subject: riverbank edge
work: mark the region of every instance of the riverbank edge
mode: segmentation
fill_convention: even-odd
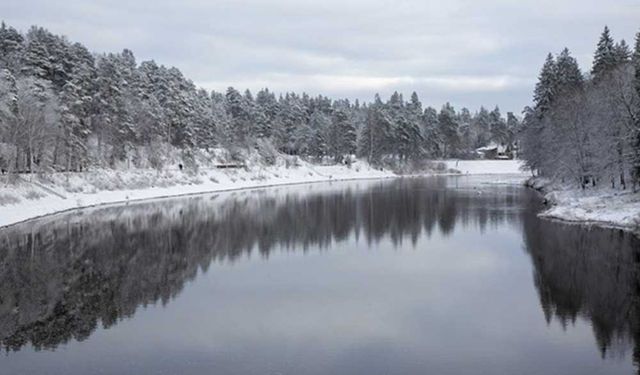
[[[265,188],[334,182],[366,180],[378,180],[408,177],[404,175],[399,175],[387,170],[382,170],[375,174],[366,174],[370,170],[363,172],[355,171],[351,174],[342,176],[324,175],[317,173],[308,179],[296,180],[277,180],[256,182],[244,185],[240,183],[235,186],[226,186],[216,187],[209,184],[196,185],[196,190],[181,192],[173,192],[167,191],[181,188],[187,188],[193,185],[177,185],[169,187],[166,191],[160,190],[155,194],[149,194],[139,197],[129,198],[130,193],[141,192],[149,193],[151,189],[110,191],[91,194],[74,194],[64,199],[70,202],[76,201],[80,198],[86,198],[90,196],[99,200],[91,203],[61,206],[35,214],[24,214],[15,219],[2,220],[2,210],[16,210],[20,212],[22,204],[0,206],[0,230],[28,222],[84,209],[124,205],[131,203],[152,202],[156,200],[169,199],[228,192],[257,190]],[[56,196],[48,195],[39,199],[34,203],[48,203],[52,200],[56,200]],[[108,193],[116,197],[105,197],[103,193]],[[313,170],[322,169],[322,167],[315,166]],[[432,174],[424,174],[429,177]],[[101,194],[103,198],[98,198]]]
[[[60,191],[61,185],[53,183],[46,185],[35,181],[31,182],[25,181],[29,190],[38,190],[42,196],[35,199],[24,199],[14,204],[0,205],[0,229],[76,210],[99,207],[165,199],[243,190],[251,190],[281,186],[346,181],[438,176],[481,175],[498,175],[519,173],[520,161],[475,161],[443,160],[445,169],[439,170],[431,170],[416,174],[399,174],[387,169],[374,168],[361,160],[351,166],[339,165],[321,166],[305,163],[295,167],[276,166],[272,167],[254,166],[246,170],[212,170],[203,172],[199,177],[205,182],[189,183],[187,177],[178,172],[172,177],[185,180],[180,183],[164,187],[152,187],[137,189],[125,189],[101,190],[93,193]],[[128,171],[131,176],[142,172]],[[105,170],[104,173],[119,173]],[[4,188],[0,186],[0,194]]]
[[[526,187],[536,191],[541,195],[545,209],[537,215],[544,219],[575,225],[593,226],[603,228],[624,230],[640,236],[640,208],[634,212],[636,216],[631,218],[625,214],[616,215],[617,211],[615,207],[594,207],[587,202],[580,202],[581,199],[593,199],[608,200],[612,206],[624,205],[624,200],[620,198],[636,195],[640,207],[640,193],[633,193],[627,192],[622,195],[613,195],[603,191],[600,195],[596,194],[579,197],[580,192],[576,190],[562,190],[546,179],[537,177],[530,177],[523,183]],[[609,216],[609,219],[600,218]],[[574,198],[568,199],[572,194]]]

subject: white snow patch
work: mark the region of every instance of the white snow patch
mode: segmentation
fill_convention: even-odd
[[[596,224],[600,226],[622,228],[637,231],[640,227],[640,193],[610,189],[569,189],[550,184],[549,181],[535,184],[537,188],[544,188],[545,196],[551,207],[539,215],[543,217],[562,220],[564,221]]]
[[[520,160],[446,160],[445,162],[448,169],[459,171],[461,174],[470,175],[513,175],[530,176],[530,173],[521,169],[523,164]]]

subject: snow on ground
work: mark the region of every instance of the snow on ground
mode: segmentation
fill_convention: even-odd
[[[77,208],[147,199],[240,189],[257,188],[269,186],[343,180],[389,178],[399,177],[391,171],[373,168],[359,160],[349,167],[344,165],[319,166],[299,161],[296,166],[279,160],[275,166],[250,165],[247,169],[230,169],[200,168],[197,173],[187,173],[175,168],[159,171],[152,169],[134,169],[116,170],[108,169],[79,173],[59,173],[40,178],[28,175],[22,176],[18,182],[10,184],[0,181],[0,227],[42,216]],[[524,180],[525,174],[519,170],[520,163],[516,161],[461,161],[449,160],[438,164],[438,171],[447,174],[457,171],[463,174],[476,175],[522,175]]]
[[[640,232],[640,193],[610,189],[589,189],[583,190],[551,183],[549,180],[535,179],[527,182],[533,187],[543,192],[550,207],[539,215],[543,217],[571,222],[595,224],[600,226],[620,228]]]
[[[518,160],[447,160],[445,161],[447,169],[459,171],[461,174],[470,175],[517,175],[530,176],[529,173],[521,170],[522,162]]]
[[[15,184],[0,184],[0,227],[54,213],[82,207],[147,199],[240,189],[255,188],[268,186],[342,180],[384,178],[396,177],[391,171],[372,168],[365,163],[357,162],[350,167],[344,165],[326,166],[316,166],[301,162],[299,166],[291,166],[279,165],[267,167],[256,166],[250,169],[202,169],[196,174],[184,173],[178,170],[129,170],[123,171],[107,170],[79,173],[60,173],[48,176],[45,181],[29,176],[24,176]]]

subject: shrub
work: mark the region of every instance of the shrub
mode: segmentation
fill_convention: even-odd
[[[12,204],[16,204],[20,202],[20,199],[13,195],[7,194],[0,194],[0,206],[8,205]]]
[[[274,146],[270,140],[266,139],[258,139],[256,147],[259,155],[266,165],[273,165],[276,163],[279,153],[275,146]]]
[[[45,196],[43,193],[35,190],[28,190],[24,195],[25,198],[30,200],[34,200],[39,199]]]

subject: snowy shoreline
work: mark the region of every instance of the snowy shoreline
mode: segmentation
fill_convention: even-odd
[[[344,166],[313,166],[305,164],[301,166],[286,168],[282,167],[264,168],[257,170],[219,170],[213,169],[202,173],[192,182],[194,176],[187,176],[177,171],[172,174],[174,186],[153,186],[137,189],[102,190],[95,192],[56,192],[58,185],[33,184],[27,181],[17,187],[0,187],[0,199],[9,192],[15,195],[37,196],[33,199],[27,198],[13,204],[0,205],[0,229],[24,222],[78,209],[121,204],[150,200],[189,196],[201,194],[265,188],[278,186],[338,181],[393,178],[398,176],[390,171],[375,169],[368,166],[357,165],[351,168]],[[141,171],[129,171],[127,173],[133,175]]]
[[[640,193],[634,193],[630,191],[624,191],[609,189],[588,190],[583,191],[555,184],[545,179],[537,178],[529,178],[525,185],[539,191],[546,201],[547,208],[538,215],[543,218],[572,224],[589,225],[607,228],[620,229],[640,234]]]
[[[359,161],[350,167],[342,165],[320,166],[304,163],[294,167],[279,165],[267,167],[255,167],[248,170],[242,169],[203,169],[196,175],[189,175],[177,170],[161,172],[148,170],[134,170],[124,171],[102,170],[90,173],[66,175],[62,173],[55,175],[48,183],[24,181],[17,185],[5,185],[0,187],[0,229],[32,220],[77,209],[108,205],[125,204],[136,201],[150,200],[229,191],[257,189],[278,186],[339,181],[396,178],[401,177],[391,171],[373,168],[365,163]],[[439,174],[446,175],[494,175],[523,174],[519,169],[520,163],[516,161],[463,161],[449,160],[444,162],[446,170],[441,173],[425,173],[424,176]],[[127,188],[133,185],[149,185],[143,188]],[[450,169],[455,169],[461,173],[451,173]]]
[[[377,169],[359,161],[350,167],[342,165],[321,166],[305,163],[295,166],[278,165],[266,167],[255,166],[249,169],[202,169],[196,174],[188,174],[178,170],[167,170],[160,172],[152,170],[128,170],[124,171],[104,170],[67,175],[62,173],[51,176],[48,182],[37,181],[31,182],[25,180],[17,185],[0,185],[0,229],[24,222],[78,209],[211,193],[257,189],[280,186],[340,181],[396,178],[403,177],[388,170]],[[640,194],[615,190],[579,191],[553,184],[546,180],[527,177],[527,173],[519,170],[520,161],[479,160],[475,161],[445,160],[445,170],[419,175],[423,176],[446,175],[481,175],[494,176],[519,175],[526,186],[538,190],[549,205],[538,215],[543,218],[569,223],[620,229],[640,233]]]

